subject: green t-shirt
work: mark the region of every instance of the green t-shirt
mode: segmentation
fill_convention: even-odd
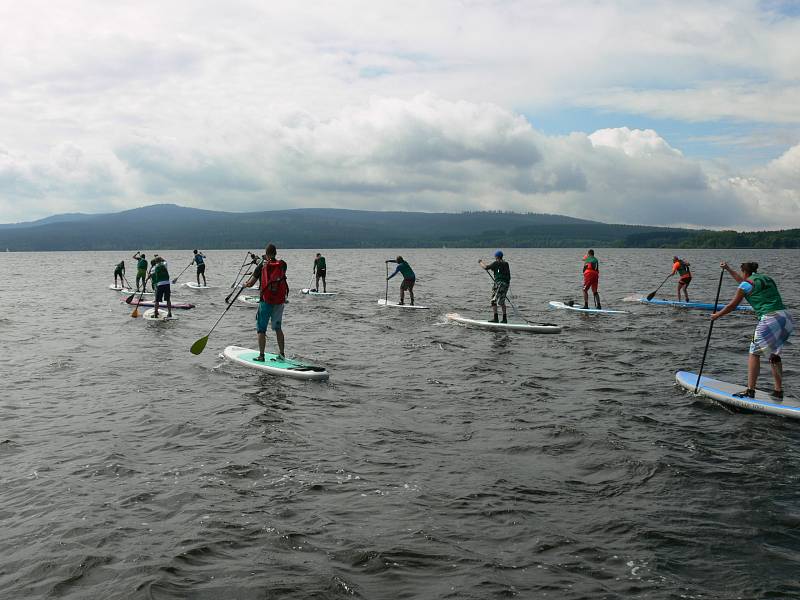
[[[320,257],[315,259],[314,264],[315,270],[319,271],[320,270],[326,270],[326,261],[324,257]]]
[[[599,271],[599,262],[596,257],[587,255],[584,259],[585,270],[590,270]]]
[[[155,283],[157,285],[163,282],[169,282],[169,275],[165,261],[156,264],[153,268],[153,272],[152,279]]]
[[[115,273],[120,274],[120,273],[124,273],[124,262],[120,262],[122,263],[117,264],[115,268]]]
[[[137,263],[137,269],[140,270],[146,270],[148,265],[148,261],[144,258],[140,258]]]
[[[408,263],[406,261],[397,264],[396,272],[399,271],[405,279],[415,279],[415,274],[414,272]]]
[[[783,303],[774,280],[770,277],[759,273],[753,273],[749,278],[744,280],[739,286],[744,293],[746,299],[760,318],[769,313],[786,309]]]

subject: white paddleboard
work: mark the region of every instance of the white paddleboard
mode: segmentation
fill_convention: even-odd
[[[241,295],[237,298],[240,302],[247,306],[257,308],[259,304],[260,300],[260,296],[249,296]]]
[[[158,318],[155,315],[155,309],[153,308],[146,310],[142,315],[143,319],[150,321],[166,321],[177,320],[177,317],[175,316],[168,317],[168,312],[165,305],[159,308]]]
[[[388,302],[384,299],[378,299],[378,305],[397,308],[404,309],[429,309],[429,307],[420,305],[413,305],[406,303],[401,305],[401,304],[392,301],[388,301]]]
[[[550,301],[549,305],[554,308],[559,309],[564,309],[576,311],[584,313],[603,314],[628,314],[627,311],[591,308],[586,309],[579,305],[571,306],[563,302],[557,301]]]
[[[184,284],[184,285],[189,288],[199,290],[212,289],[216,286],[203,285],[199,285],[195,282],[188,282]]]
[[[749,410],[793,418],[800,419],[800,402],[796,398],[786,397],[782,400],[772,397],[766,392],[756,390],[755,398],[740,398],[732,395],[744,390],[746,386],[733,384],[702,376],[700,382],[698,393],[713,399],[721,403]],[[679,370],[676,374],[676,382],[693,393],[697,382],[697,374]]]
[[[329,375],[324,367],[313,365],[299,361],[280,357],[274,354],[266,353],[264,362],[253,361],[258,355],[259,351],[236,346],[227,346],[224,351],[225,357],[239,364],[275,375],[310,380],[320,380],[327,379]]]
[[[544,334],[556,334],[561,332],[561,327],[554,324],[503,323],[496,323],[485,320],[477,320],[464,317],[457,313],[449,313],[445,317],[451,321],[480,328],[498,330],[524,331],[524,332]]]
[[[338,294],[337,292],[321,292],[306,288],[300,289],[300,293],[305,295],[325,297],[334,296]]]
[[[108,286],[110,290],[122,292],[128,293],[131,293],[133,290],[123,286],[119,286],[112,284]]]

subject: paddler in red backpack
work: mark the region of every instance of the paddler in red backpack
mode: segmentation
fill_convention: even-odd
[[[285,358],[284,341],[284,336],[281,325],[284,306],[289,290],[286,277],[287,263],[276,258],[277,249],[274,244],[269,244],[266,248],[266,254],[263,260],[243,287],[252,287],[258,280],[260,289],[260,300],[256,318],[259,349],[259,356],[252,360],[264,362],[265,358],[266,336],[267,328],[270,322],[275,333],[279,349],[279,358],[274,360],[281,360]]]

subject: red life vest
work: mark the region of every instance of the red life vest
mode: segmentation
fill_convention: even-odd
[[[284,303],[289,291],[285,274],[287,266],[284,261],[275,259],[264,262],[261,267],[260,284],[260,296],[261,300],[269,304],[277,305]]]

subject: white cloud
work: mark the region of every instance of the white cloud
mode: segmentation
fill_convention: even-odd
[[[238,210],[294,206],[330,206],[441,210],[496,208],[552,211],[625,222],[778,225],[797,200],[794,153],[749,172],[735,173],[720,160],[712,166],[686,157],[654,131],[619,128],[547,137],[521,116],[545,108],[585,106],[693,121],[732,119],[778,123],[799,123],[800,22],[754,0],[733,0],[721,12],[717,2],[679,0],[671,3],[519,1],[409,2],[264,3],[245,0],[115,3],[86,0],[63,5],[32,0],[0,5],[0,133],[0,221],[39,217],[57,211],[97,211],[161,201]]]

